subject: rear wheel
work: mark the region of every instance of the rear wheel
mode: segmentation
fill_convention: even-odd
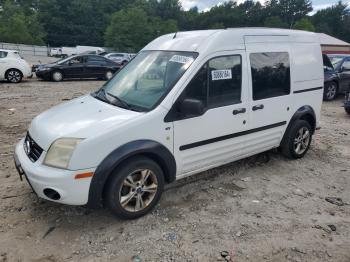
[[[105,80],[110,80],[113,76],[113,72],[109,70],[105,73]]]
[[[330,82],[325,83],[324,92],[324,100],[329,101],[333,100],[335,99],[337,95],[337,91],[338,87],[336,82],[332,81]]]
[[[285,137],[282,142],[281,147],[283,155],[289,158],[294,159],[302,158],[306,154],[309,149],[311,143],[312,137],[312,130],[311,126],[307,121],[303,120],[296,120],[293,124],[289,130],[287,130]]]
[[[52,80],[56,82],[62,81],[63,79],[63,74],[59,71],[54,71],[52,74]]]
[[[109,181],[105,196],[106,203],[112,213],[123,219],[134,219],[142,216],[151,211],[158,202],[161,196],[164,186],[164,176],[162,170],[157,163],[150,159],[145,157],[136,157],[128,160],[118,168],[117,172],[114,173]]]
[[[8,81],[12,83],[18,83],[22,81],[23,76],[21,72],[19,70],[15,69],[10,69],[6,72],[6,76],[5,76]]]

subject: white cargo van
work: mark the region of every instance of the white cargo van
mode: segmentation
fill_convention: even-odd
[[[106,205],[114,213],[123,218],[136,218],[149,212],[159,200],[165,184],[173,182],[178,179],[265,151],[280,147],[283,154],[290,158],[301,158],[308,152],[312,137],[318,125],[323,94],[323,67],[321,50],[317,35],[303,31],[243,28],[237,29],[180,32],[159,37],[144,48],[141,52],[98,91],[57,106],[37,116],[32,122],[25,138],[18,143],[15,153],[15,162],[21,177],[25,176],[37,195],[42,198],[65,204],[95,207]]]

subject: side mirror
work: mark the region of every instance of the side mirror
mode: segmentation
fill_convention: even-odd
[[[204,105],[202,101],[195,99],[191,99],[187,98],[181,102],[180,107],[181,113],[186,116],[200,116],[204,114]]]
[[[72,65],[73,63],[73,61],[71,59],[69,62],[68,60],[68,65]]]

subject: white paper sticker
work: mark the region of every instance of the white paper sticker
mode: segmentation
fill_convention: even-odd
[[[213,70],[212,73],[212,81],[222,80],[231,79],[232,79],[232,74],[231,70]]]
[[[191,57],[183,56],[179,55],[175,55],[168,61],[172,62],[181,63],[181,64],[185,64],[193,60],[193,58]]]

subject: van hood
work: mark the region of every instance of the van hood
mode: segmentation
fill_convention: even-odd
[[[36,143],[46,151],[56,139],[65,137],[74,138],[87,138],[99,135],[109,129],[117,127],[141,115],[142,113],[128,110],[111,105],[97,99],[89,95],[87,95],[56,106],[37,116],[32,122],[29,129],[29,133]]]

